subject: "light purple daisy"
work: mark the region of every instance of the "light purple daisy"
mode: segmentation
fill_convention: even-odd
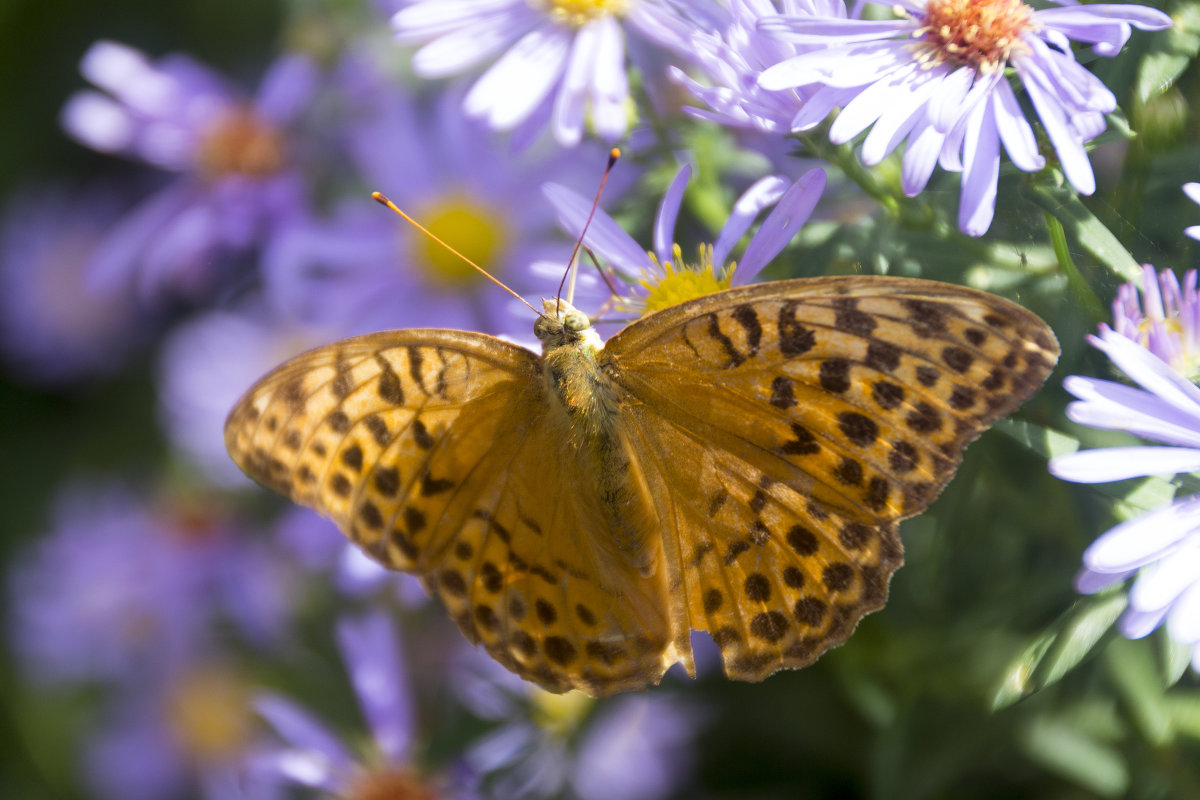
[[[817,47],[780,40],[759,30],[759,20],[770,16],[814,13],[822,17],[845,18],[846,10],[843,0],[729,0],[730,21],[717,30],[696,30],[690,37],[691,57],[702,73],[704,80],[697,80],[678,67],[671,67],[671,76],[712,110],[693,108],[685,109],[693,116],[738,128],[746,128],[772,134],[784,135],[792,131],[792,122],[809,96],[819,90],[817,86],[768,89],[759,84],[758,76],[768,68]]]
[[[569,259],[571,244],[558,232],[552,211],[537,192],[542,178],[552,175],[581,188],[594,184],[605,158],[598,148],[592,158],[555,149],[511,154],[483,124],[464,118],[450,93],[425,102],[399,90],[362,62],[346,62],[338,77],[343,96],[350,99],[342,130],[346,148],[365,186],[380,190],[418,222],[517,291],[528,292],[527,266],[547,262],[560,271]],[[372,202],[365,191],[344,201],[329,218],[297,219],[281,233],[263,259],[264,296],[278,312],[346,334],[393,328],[430,327],[470,329],[531,339],[532,321],[506,312],[510,298],[453,254],[396,215]]]
[[[685,262],[680,246],[673,241],[674,229],[692,168],[685,164],[677,173],[660,204],[655,221],[653,249],[647,252],[602,210],[597,209],[582,242],[615,270],[623,284],[615,288],[622,290],[615,307],[644,315],[698,296],[749,283],[788,244],[812,212],[825,186],[825,172],[813,168],[793,184],[778,175],[760,179],[735,202],[731,215],[714,244],[701,246],[697,262]],[[543,191],[557,211],[561,226],[577,237],[592,208],[592,201],[558,184],[546,184]],[[590,269],[579,269],[578,295],[585,307],[599,306],[609,298],[608,290]],[[739,263],[728,261],[732,252],[759,214],[774,205],[745,250]],[[559,275],[539,274],[540,280],[559,279]]]
[[[845,13],[812,13],[762,18],[759,29],[779,40],[814,49],[767,68],[758,79],[764,89],[816,88],[791,122],[791,131],[806,131],[817,125],[837,106],[842,109],[830,128],[830,140],[841,145],[871,127],[862,145],[862,162],[875,165],[906,140],[901,182],[907,196],[921,193],[938,162],[946,170],[963,173],[958,226],[968,235],[980,236],[989,228],[994,215],[1001,144],[1018,169],[1037,172],[1045,165],[1032,129],[1004,72],[1013,67],[1050,141],[1068,181],[1083,195],[1095,191],[1095,179],[1084,145],[1105,129],[1105,115],[1116,108],[1116,99],[1104,84],[1075,60],[1070,41],[1089,43],[1098,56],[1115,57],[1130,36],[1131,28],[1162,31],[1172,20],[1161,11],[1138,5],[1074,5],[1037,10],[1017,0],[887,0],[904,15],[895,21],[847,19]]]
[[[1113,304],[1113,328],[1120,334],[1140,344],[1179,373],[1191,380],[1200,379],[1200,298],[1197,293],[1197,270],[1188,270],[1182,284],[1172,270],[1164,270],[1157,275],[1152,265],[1143,265],[1143,281],[1140,294],[1136,284],[1129,283],[1121,285]]]
[[[542,798],[566,796],[589,800],[620,797],[626,800],[656,800],[675,796],[685,783],[696,757],[691,744],[703,722],[700,710],[663,691],[624,696],[598,701],[574,691],[559,695],[546,692],[509,672],[479,649],[464,645],[453,667],[451,686],[471,713],[496,725],[468,747],[462,758],[466,770],[477,777],[481,795],[491,798]]]
[[[390,19],[398,41],[408,44],[426,43],[413,57],[414,70],[424,78],[439,78],[457,74],[490,60],[496,60],[464,97],[463,111],[501,131],[521,126],[535,132],[549,123],[558,142],[568,148],[579,143],[586,125],[607,142],[621,138],[630,124],[631,107],[625,49],[626,30],[658,45],[685,52],[689,31],[724,16],[719,6],[703,0],[440,0],[411,0]]]
[[[176,497],[158,507],[125,487],[80,485],[66,489],[56,502],[49,532],[14,563],[8,579],[9,643],[31,679],[51,684],[98,682],[108,685],[139,685],[176,672],[212,647],[217,622],[233,621],[242,637],[255,644],[270,645],[286,632],[294,599],[292,578],[271,549],[201,500]]]
[[[409,685],[405,655],[393,625],[382,613],[376,612],[357,618],[345,618],[337,624],[338,645],[370,736],[369,752],[359,755],[334,731],[305,708],[280,695],[266,692],[257,697],[254,706],[285,743],[255,755],[249,766],[250,774],[276,778],[285,784],[313,789],[347,800],[370,800],[386,797],[432,800],[443,795],[431,777],[421,775],[414,767],[415,701]]]
[[[213,658],[195,661],[160,685],[138,685],[111,699],[83,741],[83,776],[90,795],[105,800],[168,800],[198,797],[208,800],[282,800],[284,796],[274,775],[247,775],[242,765],[261,746],[260,725],[251,708],[245,676],[229,664]]]
[[[304,184],[295,163],[299,144],[290,130],[313,96],[316,85],[316,70],[307,59],[296,56],[281,57],[264,77],[256,98],[244,97],[211,70],[180,54],[153,61],[132,47],[104,40],[92,46],[83,57],[80,71],[98,90],[81,91],[69,99],[60,116],[65,129],[80,142],[99,151],[123,155],[178,176],[117,222],[92,260],[90,280],[101,289],[133,284],[142,296],[154,299],[163,294],[201,295],[212,291],[228,264],[220,258],[262,243],[279,222],[291,216],[305,201]]]
[[[1099,483],[1139,477],[1200,472],[1200,389],[1156,355],[1127,336],[1102,325],[1099,337],[1090,337],[1090,342],[1108,356],[1115,366],[1141,388],[1080,376],[1066,377],[1063,387],[1078,399],[1069,405],[1066,413],[1074,422],[1096,428],[1123,431],[1157,442],[1160,446],[1124,446],[1100,448],[1056,457],[1050,463],[1050,472],[1060,479],[1084,483]],[[1129,595],[1129,605],[1119,624],[1122,632],[1131,639],[1144,636],[1165,623],[1169,637],[1192,650],[1192,666],[1200,673],[1200,496],[1190,496],[1123,522],[1099,537],[1084,553],[1084,569],[1076,581],[1079,591],[1092,593],[1137,574]],[[1194,294],[1183,311],[1194,314],[1197,303]],[[1118,307],[1118,319],[1128,310]]]
[[[91,256],[124,205],[116,192],[97,190],[73,193],[48,187],[37,191],[27,190],[14,193],[0,220],[0,351],[17,376],[37,383],[57,386],[112,373],[121,366],[140,336],[141,320],[132,291],[99,292],[85,280]]]

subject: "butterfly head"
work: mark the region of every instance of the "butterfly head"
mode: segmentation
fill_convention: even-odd
[[[534,334],[542,343],[544,352],[558,347],[588,345],[597,350],[603,348],[603,343],[587,315],[562,299],[543,299],[544,313],[539,316],[534,326]]]

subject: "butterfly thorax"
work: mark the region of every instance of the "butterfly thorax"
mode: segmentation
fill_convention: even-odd
[[[596,355],[604,348],[602,341],[586,316],[562,300],[545,300],[544,306],[546,313],[535,322],[535,334],[543,344],[543,375],[554,406],[560,411],[564,438],[581,460],[580,468],[592,473],[599,489],[597,513],[608,523],[616,549],[644,574],[652,573],[654,556],[647,544],[647,535],[658,528],[650,492],[641,466],[635,457],[627,425],[623,418],[617,388],[601,367]]]

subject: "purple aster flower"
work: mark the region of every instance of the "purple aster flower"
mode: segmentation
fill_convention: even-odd
[[[438,0],[411,0],[390,19],[398,40],[404,43],[426,43],[413,57],[414,70],[424,78],[445,78],[495,58],[495,62],[472,87],[462,102],[465,113],[503,131],[522,125],[531,132],[550,124],[558,143],[571,148],[581,140],[586,122],[601,138],[614,142],[626,132],[630,121],[631,102],[627,77],[624,33],[626,29],[659,46],[686,52],[689,32],[724,16],[718,5],[699,0]]]
[[[1197,271],[1192,269],[1185,274],[1182,286],[1174,272],[1165,270],[1156,275],[1154,268],[1148,264],[1143,266],[1143,282],[1141,295],[1135,283],[1121,285],[1113,304],[1114,326],[1116,332],[1140,344],[1179,373],[1190,379],[1200,378],[1200,299],[1197,294]]]
[[[278,223],[292,215],[304,196],[302,181],[295,167],[296,145],[288,129],[308,103],[315,89],[316,76],[313,64],[298,56],[283,56],[266,74],[256,98],[244,97],[226,85],[218,74],[180,54],[152,62],[138,50],[104,40],[92,46],[81,61],[81,73],[101,91],[83,91],[70,98],[62,112],[63,127],[80,142],[99,151],[120,154],[179,175],[117,223],[92,259],[90,279],[102,289],[133,284],[142,295],[153,298],[165,293],[200,294],[210,291],[219,277],[220,255],[242,251],[263,241]]]
[[[293,584],[272,551],[244,530],[236,530],[216,509],[179,498],[159,509],[124,488],[113,486],[77,486],[64,491],[56,503],[50,533],[38,540],[15,563],[9,576],[9,642],[31,678],[48,683],[96,681],[120,685],[138,685],[179,670],[211,646],[216,621],[233,620],[242,634],[253,643],[267,644],[280,638],[290,614]]]
[[[1060,479],[1084,483],[1098,483],[1139,477],[1200,471],[1200,389],[1149,350],[1104,325],[1099,336],[1089,340],[1139,387],[1074,375],[1064,379],[1064,388],[1078,399],[1068,406],[1067,414],[1074,422],[1096,428],[1128,432],[1163,445],[1108,447],[1059,456],[1050,461],[1050,472]],[[1192,650],[1192,667],[1200,673],[1200,496],[1190,496],[1117,525],[1099,537],[1084,553],[1084,569],[1076,580],[1079,591],[1093,593],[1136,574],[1127,609],[1118,625],[1128,638],[1140,638],[1165,623],[1168,636]]]
[[[990,226],[994,213],[1001,144],[1019,170],[1038,171],[1045,165],[1032,130],[1004,73],[1010,65],[1016,72],[1072,186],[1082,194],[1092,194],[1096,184],[1084,144],[1105,130],[1105,115],[1117,107],[1113,93],[1074,59],[1070,40],[1090,43],[1098,56],[1115,57],[1131,34],[1131,27],[1161,31],[1172,23],[1162,11],[1135,5],[1074,5],[1036,10],[1016,0],[889,0],[905,17],[894,21],[847,19],[844,12],[765,17],[759,30],[784,41],[815,48],[765,69],[758,81],[762,89],[816,88],[790,122],[792,131],[808,130],[820,123],[835,107],[843,108],[830,128],[830,140],[841,145],[871,127],[862,145],[862,162],[875,165],[906,140],[901,181],[906,194],[913,197],[924,188],[936,164],[963,174],[958,226],[969,235],[982,235]]]
[[[0,226],[0,350],[17,375],[41,384],[62,384],[111,373],[120,366],[138,339],[139,327],[134,296],[129,291],[99,292],[84,280],[91,255],[114,220],[121,203],[111,192],[68,193],[57,189],[18,192],[5,209]]]
[[[87,788],[98,798],[117,800],[165,800],[198,796],[209,800],[272,800],[283,797],[277,782],[270,775],[247,775],[242,764],[260,747],[259,725],[249,705],[249,694],[243,677],[235,670],[219,661],[197,662],[161,685],[143,685],[122,694],[101,716],[84,741],[83,772]]]
[[[1187,197],[1195,203],[1200,204],[1200,183],[1191,182],[1183,185],[1183,190]],[[1184,231],[1187,236],[1194,239],[1200,240],[1200,225],[1190,226]]]
[[[404,652],[391,622],[379,612],[359,618],[345,618],[336,626],[339,648],[371,737],[370,752],[358,758],[339,736],[306,709],[277,694],[261,694],[254,703],[260,714],[287,744],[256,755],[249,770],[252,774],[276,777],[284,783],[318,790],[348,800],[373,800],[377,798],[411,798],[415,800],[433,800],[441,794],[427,776],[420,775],[413,767],[412,754],[415,735],[415,702],[408,683]]]
[[[710,107],[711,111],[694,108],[686,109],[694,116],[734,127],[782,135],[792,131],[792,120],[798,114],[803,103],[818,87],[786,87],[782,89],[767,89],[759,84],[758,77],[767,68],[815,48],[777,39],[759,30],[759,20],[769,16],[812,13],[831,18],[845,17],[846,9],[842,0],[816,0],[810,3],[799,0],[729,0],[730,18],[728,24],[716,30],[694,31],[690,37],[691,55],[707,82],[698,81],[678,67],[671,67],[672,77]]]
[[[499,723],[465,751],[465,769],[479,777],[481,794],[494,798],[572,796],[590,800],[618,797],[628,800],[649,800],[674,796],[689,775],[694,757],[691,745],[702,718],[696,709],[661,691],[597,701],[578,692],[551,694],[518,678],[477,648],[464,648],[455,665],[452,685],[468,709],[481,718]]]
[[[749,283],[784,248],[811,214],[825,186],[825,173],[819,169],[810,170],[794,183],[776,175],[756,181],[735,203],[729,219],[714,244],[701,246],[697,263],[685,263],[680,246],[673,241],[675,223],[692,169],[686,164],[677,173],[660,204],[654,226],[654,248],[647,252],[601,210],[597,209],[583,241],[586,246],[615,269],[629,291],[617,299],[617,308],[646,314],[698,296]],[[557,211],[562,228],[575,235],[582,230],[593,202],[557,184],[548,184],[542,189]],[[608,291],[589,270],[579,270],[579,295],[596,306],[608,298]],[[761,212],[775,205],[747,246],[739,263],[728,261],[731,252]]]
[[[570,245],[557,230],[552,212],[538,195],[539,176],[560,175],[572,185],[592,185],[604,158],[598,151],[593,159],[559,151],[514,155],[506,151],[485,126],[463,118],[452,95],[443,95],[430,105],[399,91],[361,63],[345,64],[340,77],[345,94],[354,101],[345,126],[346,147],[360,174],[434,234],[520,292],[532,288],[520,282],[529,264],[549,262],[560,271],[569,258]],[[472,329],[531,338],[529,318],[506,313],[509,298],[460,259],[398,217],[369,200],[365,192],[343,204],[329,219],[298,220],[279,236],[264,258],[265,294],[275,308],[309,322],[334,327],[341,334],[421,326]]]

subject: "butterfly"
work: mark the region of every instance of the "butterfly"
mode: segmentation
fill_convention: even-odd
[[[463,633],[515,673],[555,693],[577,688],[596,697],[653,685],[677,661],[694,675],[690,631],[709,631],[730,677],[755,682],[782,668],[803,667],[846,639],[864,615],[884,605],[891,575],[903,561],[897,523],[926,509],[954,474],[966,445],[1033,394],[1057,362],[1058,346],[1050,327],[1025,308],[987,293],[934,281],[876,276],[795,279],[728,289],[648,314],[603,343],[586,315],[561,300],[548,300],[534,326],[543,354],[480,333],[431,329],[386,331],[343,340],[299,355],[261,379],[232,410],[224,432],[232,459],[255,481],[329,517],[366,553],[389,568],[415,573],[442,602]]]

